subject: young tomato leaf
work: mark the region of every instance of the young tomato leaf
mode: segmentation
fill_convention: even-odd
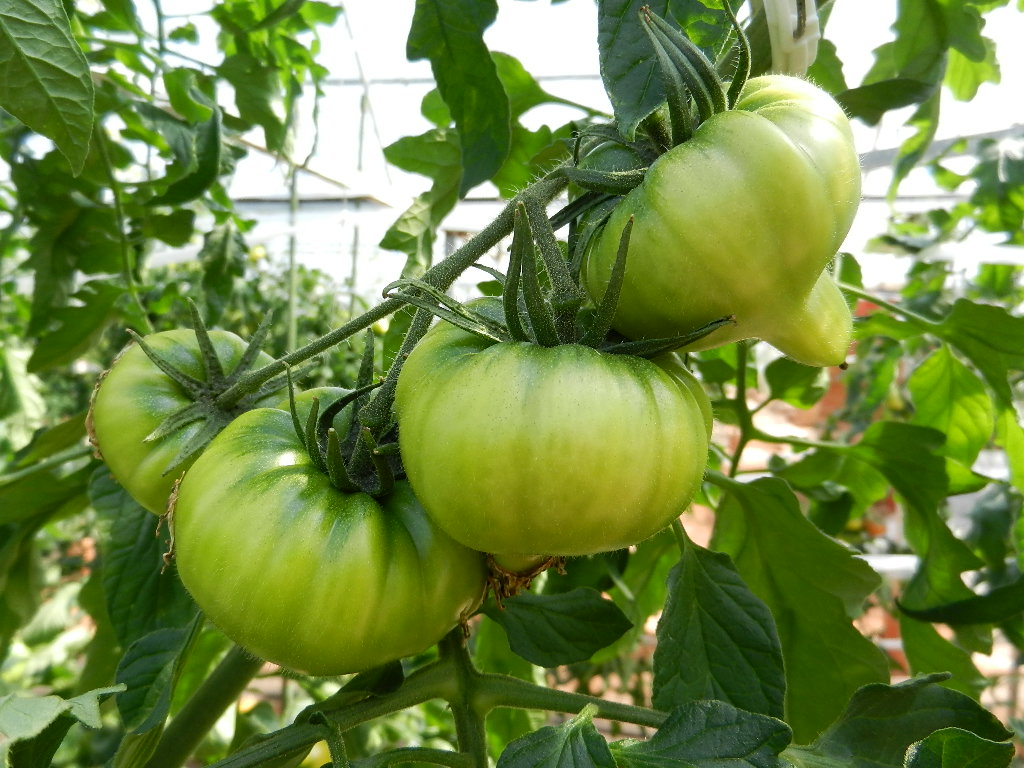
[[[593,711],[588,707],[575,718],[557,727],[547,726],[524,736],[509,744],[497,761],[497,768],[535,768],[540,765],[549,768],[615,768],[616,764],[607,743],[592,723]]]
[[[945,728],[912,745],[906,753],[904,768],[1006,768],[1010,763],[1014,754],[1014,745],[1006,742],[994,742],[958,728]]]
[[[542,667],[551,667],[583,661],[590,658],[595,652],[615,641],[632,626],[619,607],[593,589],[578,588],[568,592],[556,594],[540,594],[524,593],[504,601],[502,610],[493,601],[485,604],[482,611],[506,630],[512,650],[527,660]]]
[[[878,586],[879,578],[870,567],[842,545],[822,533],[802,513],[795,496],[784,482],[769,477],[749,483],[721,482],[727,496],[719,509],[713,548],[730,554],[740,575],[755,594],[768,605],[776,619],[786,617],[778,626],[786,670],[786,717],[798,740],[811,740],[839,715],[842,704],[862,685],[889,679],[886,656],[853,626],[849,617],[859,612],[864,599]]]
[[[418,0],[407,44],[407,54],[410,61],[429,58],[439,91],[447,104],[459,132],[463,170],[459,196],[491,177],[504,161],[510,146],[510,123],[509,102],[483,38],[483,31],[492,24],[497,14],[497,0],[456,0],[444,3]]]
[[[726,764],[740,768],[778,768],[779,755],[790,743],[792,734],[786,723],[771,717],[745,712],[721,701],[695,701],[675,709],[656,734],[648,740],[619,742],[612,745],[616,763],[623,768],[660,768],[664,766],[678,766],[682,768],[717,768]]]
[[[783,717],[785,686],[782,651],[774,620],[767,606],[752,593],[737,572],[728,555],[708,551],[688,541],[680,563],[670,572],[668,598],[657,628],[657,646],[654,656],[653,702],[656,708],[666,710],[700,699],[722,700],[746,711],[777,717]]]
[[[101,280],[91,280],[72,297],[82,303],[57,308],[52,311],[51,318],[58,323],[57,327],[44,335],[36,346],[28,363],[28,371],[34,373],[59,365],[72,363],[96,345],[98,339],[115,317],[115,304],[124,291],[118,286]]]
[[[874,684],[866,686],[856,693],[839,719],[834,723],[810,746],[791,747],[782,755],[799,768],[838,768],[852,765],[876,768],[903,768],[905,755],[911,746],[941,729],[958,728],[990,741],[1003,743],[1012,735],[995,717],[970,697],[939,685],[944,674],[912,679],[896,685]]]

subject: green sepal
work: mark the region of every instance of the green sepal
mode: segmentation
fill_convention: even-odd
[[[507,279],[506,275],[500,271],[490,266],[477,263],[475,263],[470,266],[485,272],[495,279],[500,285],[504,286]]]
[[[661,45],[668,60],[667,64],[655,45],[666,86],[676,83],[684,85],[697,106],[699,122],[703,122],[713,114],[724,111],[728,108],[727,97],[714,66],[701,50],[682,34],[680,30],[652,12],[648,9],[641,11],[645,29],[653,41]],[[673,140],[676,144],[681,143],[674,134]],[[672,117],[674,130],[676,117]]]
[[[736,47],[737,51],[737,63],[727,94],[727,108],[732,108],[738,100],[741,92],[750,74],[752,55],[749,39],[738,20],[729,0],[723,0],[723,6],[729,17],[730,22],[737,35]]]
[[[579,274],[582,267],[583,258],[591,240],[599,233],[610,216],[620,202],[621,198],[608,196],[591,208],[581,229],[576,233],[572,243],[572,257],[571,268],[574,274]]]
[[[368,427],[361,427],[360,434],[362,441],[368,450],[368,454],[376,470],[379,485],[374,489],[366,491],[374,496],[385,496],[394,488],[395,477],[387,458],[378,448],[377,443]]]
[[[611,354],[625,354],[644,358],[652,357],[665,352],[673,351],[698,341],[717,330],[725,326],[736,322],[734,316],[727,316],[713,321],[694,331],[681,335],[656,339],[646,339],[631,341],[619,342],[600,348],[600,351]]]
[[[702,117],[707,113],[710,102],[710,95],[699,90],[691,99],[691,90],[679,65],[673,58],[665,44],[653,28],[649,20],[650,12],[649,8],[641,10],[641,15],[648,19],[648,23],[641,25],[647,34],[657,59],[662,81],[666,92],[666,101],[669,113],[672,145],[676,146],[692,138],[695,128],[695,121],[690,100],[697,101],[698,110]],[[702,103],[700,96],[704,97]]]
[[[631,215],[623,228],[620,238],[616,259],[613,266],[607,287],[596,310],[593,322],[579,342],[584,345],[597,348],[605,339],[611,328],[618,302],[624,278],[625,266],[628,251],[630,236],[634,220]]]
[[[325,461],[327,469],[327,473],[332,485],[340,491],[351,493],[358,492],[360,488],[350,477],[345,463],[340,439],[336,430],[332,427],[327,430],[327,444],[325,454]]]
[[[617,195],[623,195],[640,185],[643,180],[647,170],[646,168],[620,171],[604,171],[567,166],[561,170],[570,181],[587,190]]]
[[[510,251],[510,259],[507,279],[502,292],[502,302],[506,327],[512,340],[518,342],[530,342],[534,341],[529,329],[524,327],[520,313],[521,293],[521,280],[525,249],[534,247],[531,239],[515,231]],[[515,227],[521,228],[518,208],[515,217]]]
[[[211,339],[205,324],[194,301],[188,298],[187,305],[192,321],[192,325],[197,341],[206,381],[207,388],[215,388],[223,385],[226,379],[222,364],[217,356]]]
[[[302,440],[307,452],[314,464],[321,472],[328,473],[328,467],[318,435],[320,404],[319,397],[312,397],[311,406],[304,427],[304,435]]]
[[[575,341],[575,317],[583,302],[583,295],[577,283],[573,278],[545,211],[541,206],[532,205],[525,207],[532,231],[551,283],[551,294],[550,299],[553,309],[556,332],[561,343],[571,343]]]
[[[384,298],[398,298],[417,307],[425,310],[473,334],[498,342],[509,340],[508,331],[504,326],[468,308],[436,288],[421,280],[413,278],[404,278],[387,285],[383,292]],[[394,292],[403,287],[413,288],[414,292]],[[425,296],[418,295],[415,291],[421,291]]]
[[[233,384],[247,371],[253,366],[270,333],[273,316],[273,311],[269,309],[255,331],[238,363],[228,376],[227,383]]]
[[[143,337],[130,328],[126,331],[140,347],[150,360],[165,374],[183,388],[190,397],[197,400],[206,390],[205,383],[179,370],[149,346]]]
[[[514,217],[514,230],[513,247],[520,247],[522,256],[522,270],[523,296],[525,300],[527,312],[535,337],[536,343],[549,347],[556,346],[561,343],[556,329],[553,311],[547,302],[541,289],[538,277],[539,264],[537,258],[537,251],[528,213],[521,202],[516,209]]]

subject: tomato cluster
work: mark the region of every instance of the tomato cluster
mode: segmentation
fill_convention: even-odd
[[[447,298],[434,309],[446,319],[430,328],[403,361],[392,393],[400,456],[376,440],[394,440],[394,423],[375,432],[361,422],[371,387],[372,344],[357,391],[317,390],[286,399],[258,392],[222,411],[219,398],[244,366],[271,362],[232,334],[178,331],[154,335],[122,355],[99,385],[92,408],[93,435],[114,475],[143,506],[162,514],[170,496],[177,571],[200,607],[231,639],[263,658],[315,675],[356,672],[423,651],[478,609],[494,569],[629,548],[673,522],[688,506],[702,483],[713,420],[709,399],[674,348],[696,350],[747,338],[762,338],[800,362],[822,365],[842,362],[850,336],[850,312],[826,268],[850,227],[859,197],[859,169],[846,117],[829,96],[802,80],[776,76],[749,80],[730,109],[706,118],[691,137],[659,155],[644,173],[651,152],[605,140],[579,166],[644,176],[641,184],[621,197],[605,195],[601,208],[581,209],[576,231],[586,231],[565,259],[546,216],[517,207],[512,259],[502,299],[481,299],[453,311]],[[350,471],[360,450],[369,450],[378,474],[371,485]],[[408,300],[428,307],[432,286],[422,282]],[[580,308],[586,288],[593,306]]]

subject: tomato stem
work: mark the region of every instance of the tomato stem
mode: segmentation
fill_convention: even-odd
[[[545,203],[555,198],[567,186],[568,180],[561,166],[533,183],[514,198],[492,222],[464,245],[425,272],[421,279],[439,289],[446,290],[467,269],[511,233],[516,206],[524,199],[536,199]],[[217,406],[231,407],[249,393],[290,366],[306,361],[333,347],[405,306],[406,302],[400,298],[391,298],[316,340],[243,377],[217,397]],[[389,374],[374,401],[387,401],[389,411],[396,378],[404,358],[399,354]],[[414,336],[412,327],[405,339],[412,339],[412,345],[402,347],[406,354],[425,332],[430,322],[429,312],[419,324],[414,320],[418,336]]]
[[[183,765],[225,711],[238,697],[263,665],[263,661],[254,657],[239,646],[234,646],[202,684],[166,728],[145,768],[178,768]]]

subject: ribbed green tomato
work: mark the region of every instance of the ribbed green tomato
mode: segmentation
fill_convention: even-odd
[[[231,639],[257,656],[296,670],[322,675],[358,672],[428,649],[478,606],[486,589],[486,569],[483,556],[453,541],[429,520],[406,481],[399,480],[390,494],[379,501],[366,494],[339,492],[313,463],[295,432],[289,412],[266,408],[245,413],[222,430],[187,473],[180,486],[173,517],[176,563],[183,582],[207,616]]]
[[[748,80],[735,107],[706,119],[692,138],[668,151],[652,164],[642,184],[628,194],[613,212],[600,236],[590,246],[583,268],[583,280],[595,301],[604,294],[617,253],[621,233],[630,216],[634,219],[624,281],[613,327],[629,338],[665,337],[688,332],[718,318],[734,314],[737,324],[719,329],[687,349],[704,349],[747,338],[764,339],[796,361],[812,365],[834,365],[844,361],[851,336],[851,316],[842,294],[826,270],[849,230],[860,200],[860,166],[848,120],[841,108],[828,94],[803,80],[778,74]]]
[[[91,436],[114,477],[137,502],[155,514],[164,515],[173,483],[192,462],[187,460],[172,472],[167,471],[181,451],[203,427],[202,422],[194,421],[159,439],[146,440],[169,416],[194,402],[180,386],[153,363],[138,344],[132,343],[123,350],[99,382],[90,409]],[[204,370],[198,342],[194,330],[176,329],[148,335],[143,339],[152,349],[184,373],[200,381],[204,381]],[[217,357],[226,373],[231,374],[242,358],[248,344],[234,333],[212,329],[209,334]],[[243,401],[236,410],[239,414],[248,407],[270,404],[281,397],[278,393],[255,402]],[[273,361],[270,355],[261,352],[255,364],[258,368]]]
[[[502,555],[583,555],[625,547],[651,536],[684,511],[699,486],[707,458],[708,434],[698,393],[646,359],[602,353],[581,345],[546,347],[525,343],[492,343],[446,323],[438,323],[414,349],[400,375],[395,399],[403,464],[421,502],[440,527],[468,547]]]

